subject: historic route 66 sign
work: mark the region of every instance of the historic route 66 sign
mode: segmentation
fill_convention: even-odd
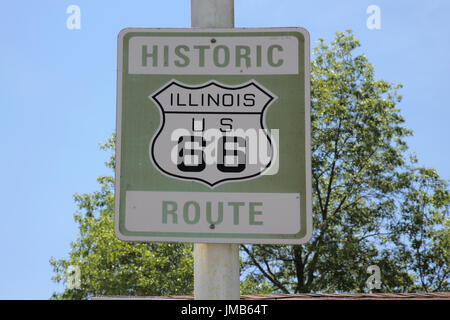
[[[163,173],[175,178],[199,181],[211,187],[227,181],[249,179],[259,176],[273,163],[274,147],[270,135],[265,129],[264,116],[266,110],[276,96],[255,81],[251,81],[237,86],[231,86],[212,81],[196,86],[189,86],[174,80],[149,97],[161,108],[161,127],[151,141],[150,149],[151,157],[156,167]]]
[[[308,241],[312,234],[309,95],[309,36],[306,30],[298,28],[232,29],[131,29],[120,31],[118,42],[117,115],[115,197],[115,233],[118,238],[127,241],[177,241],[194,242],[299,244]]]

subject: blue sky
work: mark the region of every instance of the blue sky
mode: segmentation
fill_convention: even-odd
[[[62,291],[62,286],[51,282],[52,270],[48,262],[51,257],[67,257],[70,242],[77,238],[77,229],[72,216],[76,209],[72,196],[75,192],[91,192],[97,190],[96,176],[111,173],[103,164],[109,156],[98,148],[98,142],[105,141],[115,129],[116,104],[116,41],[118,32],[125,27],[190,27],[190,0],[144,1],[121,1],[53,0],[29,1],[17,0],[2,3],[0,14],[0,70],[1,150],[0,165],[2,169],[0,191],[2,206],[0,230],[0,299],[48,299],[54,291]],[[410,150],[416,153],[421,164],[436,168],[443,179],[450,179],[450,132],[448,123],[450,116],[448,93],[450,86],[450,64],[447,59],[450,48],[450,0],[409,1],[405,0],[345,0],[341,1],[325,0],[308,1],[296,0],[235,0],[235,27],[276,27],[299,26],[306,28],[311,33],[311,47],[319,37],[330,41],[337,30],[352,29],[362,45],[361,50],[374,65],[377,78],[403,84],[401,108],[407,126],[414,131],[414,136],[408,139]],[[81,30],[69,30],[66,26],[67,15],[66,10],[69,5],[78,5],[81,10]],[[369,16],[366,12],[368,5],[377,5],[381,11],[381,30],[369,30],[365,24]]]

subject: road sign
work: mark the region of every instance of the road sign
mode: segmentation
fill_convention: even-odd
[[[115,232],[119,239],[130,241],[174,241],[230,243],[304,243],[310,239],[312,231],[311,202],[309,84],[309,36],[306,30],[299,28],[229,29],[145,29],[131,28],[122,30],[118,39],[118,74],[115,206]]]

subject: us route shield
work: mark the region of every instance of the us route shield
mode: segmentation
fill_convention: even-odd
[[[265,125],[265,112],[272,102],[276,99],[275,95],[254,80],[236,86],[226,85],[216,81],[212,81],[194,86],[173,80],[148,97],[161,109],[160,128],[151,141],[149,149],[151,158],[156,167],[163,173],[174,178],[201,182],[211,187],[230,181],[236,181],[254,178],[260,175],[272,164],[275,146]]]

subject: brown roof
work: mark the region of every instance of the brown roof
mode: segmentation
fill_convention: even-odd
[[[333,293],[311,294],[279,294],[257,295],[245,295],[241,296],[241,299],[246,300],[253,300],[257,299],[259,300],[263,299],[272,300],[431,300],[450,300],[450,292],[439,292],[435,293],[361,293],[352,294],[348,293]]]
[[[240,300],[450,300],[450,292],[435,292],[433,293],[370,293],[372,294],[364,293],[357,293],[353,294],[349,293],[337,293],[305,294],[276,294],[254,295],[242,295]],[[115,299],[119,300],[126,299],[161,300],[193,300],[193,296],[148,296],[144,297],[110,296],[105,296],[101,297],[94,297],[93,300]]]

